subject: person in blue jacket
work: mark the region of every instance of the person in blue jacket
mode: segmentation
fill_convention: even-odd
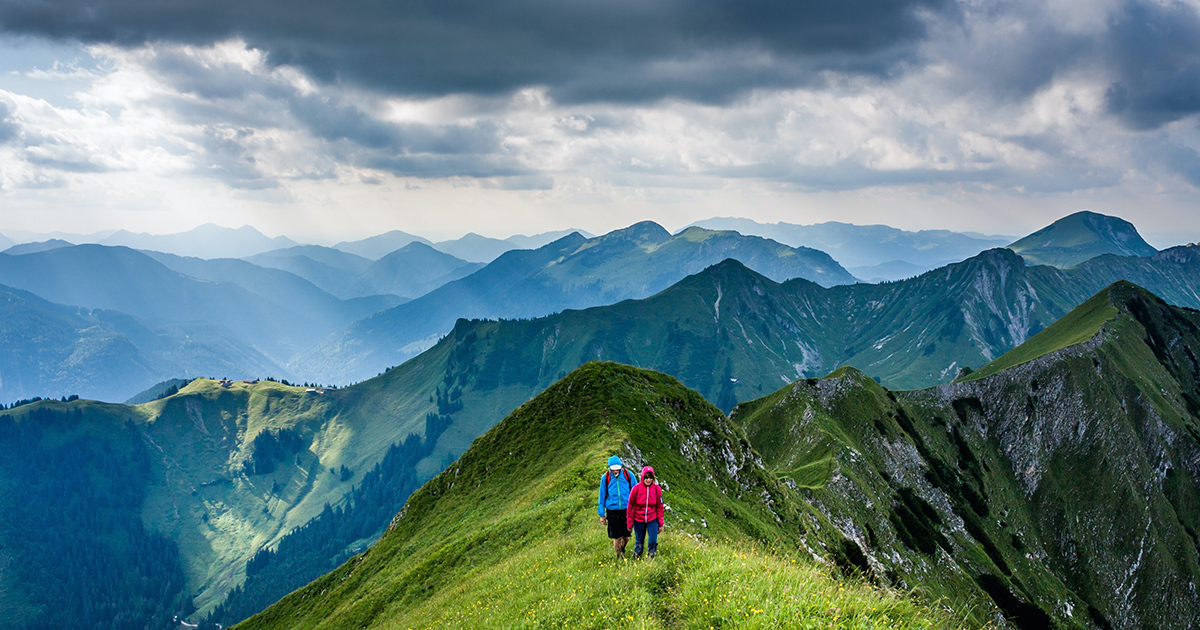
[[[632,474],[625,470],[619,457],[614,455],[608,459],[609,468],[600,479],[598,495],[598,512],[602,523],[607,526],[608,536],[613,542],[614,552],[618,558],[622,558],[631,534],[627,525],[626,510],[630,493],[636,482]]]

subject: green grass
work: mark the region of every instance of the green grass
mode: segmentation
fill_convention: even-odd
[[[481,628],[645,629],[658,628],[821,628],[853,630],[944,627],[941,615],[904,598],[842,579],[810,563],[753,545],[728,541],[703,544],[667,529],[661,540],[662,552],[654,561],[617,560],[608,552],[609,540],[598,527],[581,526],[564,535],[524,547],[496,564],[473,572],[416,606],[387,611],[378,627],[387,630]]]
[[[1059,350],[1088,341],[1096,335],[1104,324],[1112,319],[1119,313],[1111,303],[1108,289],[1097,294],[1042,331],[1025,342],[963,378],[963,382],[978,380],[997,373],[1003,370],[1023,364]]]
[[[947,615],[857,580],[848,581],[828,565],[817,565],[798,541],[800,510],[768,473],[748,463],[753,456],[738,432],[716,408],[666,375],[608,363],[589,363],[526,404],[478,440],[457,463],[415,493],[378,545],[237,627],[242,628],[686,628],[942,628],[956,625]],[[666,486],[667,518],[658,559],[638,563],[617,561],[596,515],[596,485],[608,456],[616,451],[631,464],[651,463]],[[731,474],[730,463],[743,462]]]

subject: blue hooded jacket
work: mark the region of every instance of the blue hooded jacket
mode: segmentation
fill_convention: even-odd
[[[632,488],[637,482],[631,473],[623,468],[617,471],[608,470],[601,476],[598,493],[598,513],[601,517],[606,515],[605,510],[622,510],[626,509]],[[609,459],[609,465],[621,465],[619,457],[614,456]]]

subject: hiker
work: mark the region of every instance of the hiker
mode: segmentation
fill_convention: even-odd
[[[598,496],[598,511],[602,524],[607,525],[608,537],[612,539],[615,555],[622,558],[630,536],[626,513],[627,498],[635,483],[631,474],[625,469],[619,457],[614,455],[608,459],[609,468],[601,478]]]
[[[649,558],[654,558],[657,550],[657,537],[660,529],[663,525],[664,507],[662,500],[662,491],[655,479],[655,473],[652,467],[647,466],[642,469],[640,481],[630,492],[627,508],[627,526],[635,533],[635,544],[634,553],[635,559],[641,559],[645,538],[649,535],[648,552]]]

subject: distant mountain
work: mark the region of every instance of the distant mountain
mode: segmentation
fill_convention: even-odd
[[[15,256],[32,253],[42,252],[65,247],[71,247],[75,244],[59,239],[51,239],[46,241],[26,243],[12,246],[0,253]]]
[[[854,267],[847,269],[857,278],[870,283],[888,282],[910,278],[930,270],[935,267],[914,264],[902,261],[891,261],[877,265],[862,267]]]
[[[372,265],[372,260],[334,248],[312,245],[300,245],[283,249],[274,250],[246,257],[244,259],[259,266],[284,270],[303,278],[325,291],[341,299],[348,299],[362,296],[351,289],[357,278]]]
[[[432,246],[438,250],[469,262],[482,263],[490,263],[502,254],[513,249],[520,249],[517,245],[508,241],[486,237],[473,233],[469,233],[458,239],[437,242]]]
[[[380,258],[357,277],[349,289],[352,294],[365,296],[370,295],[389,294],[407,298],[416,298],[451,281],[467,276],[485,266],[480,263],[471,263],[439,251],[426,244],[415,241]]]
[[[592,239],[573,233],[539,249],[510,251],[476,273],[445,285],[413,301],[358,322],[296,358],[296,364],[317,370],[318,378],[328,382],[345,382],[369,377],[424,350],[452,327],[456,318],[516,318],[535,317],[570,308],[581,308],[652,295],[688,275],[731,256],[775,279],[810,278],[824,284],[851,283],[855,279],[824,253],[804,248],[791,248],[763,238],[692,228],[674,236],[653,222],[645,222]]]
[[[300,314],[323,330],[331,332],[371,314],[394,306],[407,300],[395,296],[374,294],[367,297],[342,300],[322,290],[307,280],[287,271],[270,267],[262,267],[241,259],[202,259],[148,251],[144,253],[172,270],[193,278],[236,285],[277,305],[283,310]],[[323,336],[326,332],[312,332]]]
[[[8,248],[14,245],[16,241],[14,241],[3,234],[0,234],[0,251]]]
[[[25,243],[52,240],[62,240],[77,244],[94,244],[116,233],[119,230],[105,230],[84,234],[58,231],[48,232],[36,232],[24,230],[9,230],[6,235],[16,243]]]
[[[909,280],[881,285],[863,284],[825,288],[800,278],[779,284],[730,259],[703,270],[648,298],[530,319],[497,321],[461,320],[432,349],[384,374],[382,383],[409,383],[414,399],[441,391],[439,401],[416,411],[453,417],[452,425],[423,466],[460,452],[504,413],[588,360],[610,360],[659,370],[673,375],[723,409],[768,394],[781,384],[822,375],[848,364],[893,387],[914,388],[951,382],[965,366],[983,366],[1035,335],[1106,286],[1123,278],[1155,286],[1165,298],[1183,306],[1200,307],[1200,248],[1174,248],[1148,258],[1100,257],[1068,272],[1047,266],[1026,267],[1022,258],[1005,249],[990,250],[971,259]],[[360,341],[361,347],[379,347],[382,336]],[[447,402],[448,391],[465,406]]]
[[[49,301],[129,314],[153,324],[202,322],[223,329],[232,339],[282,362],[322,333],[324,326],[309,315],[260,297],[234,284],[198,280],[173,271],[147,255],[124,247],[112,247],[88,244],[17,256],[0,254],[0,283],[32,292]]]
[[[152,326],[122,313],[54,304],[25,291],[0,286],[0,404],[35,397],[59,397],[73,394],[97,400],[122,401],[162,379],[183,375],[215,375],[235,377],[266,373],[288,375],[280,366],[210,326],[193,324]]]
[[[427,245],[433,244],[426,239],[396,229],[379,235],[356,241],[344,241],[332,246],[336,249],[372,260],[377,260],[388,254],[404,247],[410,243],[417,242]]]
[[[575,232],[579,233],[586,238],[594,238],[594,235],[583,230],[575,229],[568,229],[566,230],[550,231],[531,236],[521,235],[515,235],[511,236],[505,240],[511,243],[519,249],[536,249]]]
[[[104,245],[129,247],[135,249],[152,250],[186,256],[205,258],[240,258],[271,250],[295,246],[296,242],[282,236],[269,238],[250,226],[235,229],[209,224],[205,224],[188,231],[174,234],[156,235],[120,230],[98,242]]]
[[[846,268],[870,267],[898,261],[927,269],[966,259],[984,250],[1006,245],[1011,241],[1001,238],[984,238],[943,230],[905,231],[883,225],[855,225],[846,223],[832,222],[810,225],[799,225],[782,222],[765,224],[742,218],[711,218],[692,225],[719,230],[734,230],[743,234],[763,236],[788,245],[809,247],[826,252]]]
[[[1150,256],[1158,251],[1143,240],[1131,223],[1115,217],[1084,211],[1067,216],[1036,232],[1011,244],[1007,248],[1018,253],[1030,264],[1042,264],[1065,268],[1073,267],[1089,259],[1106,254],[1114,254],[1120,256]]]

